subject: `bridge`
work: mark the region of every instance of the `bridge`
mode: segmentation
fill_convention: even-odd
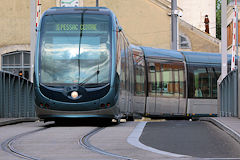
[[[4,71],[0,71],[0,118],[21,118],[34,117],[36,116],[35,112],[34,103],[34,94],[33,83],[28,80],[20,76],[15,75],[9,72]],[[218,100],[219,104],[218,111],[218,117],[236,117],[240,118],[240,109],[238,99],[238,71],[234,70],[229,73],[223,80],[220,84],[218,90]]]
[[[55,126],[51,121],[45,124],[38,122],[33,122],[37,120],[34,105],[34,89],[33,83],[24,78],[5,71],[0,71],[0,136],[4,141],[0,141],[2,148],[0,151],[0,156],[5,159],[11,159],[8,154],[26,159],[38,159],[54,157],[59,159],[62,158],[74,159],[74,157],[90,157],[96,159],[106,159],[110,158],[127,159],[164,159],[167,157],[173,159],[182,159],[198,157],[215,159],[216,158],[237,159],[240,155],[238,151],[240,147],[240,121],[239,117],[237,84],[238,78],[238,71],[234,70],[228,74],[220,84],[218,90],[219,108],[218,117],[206,118],[201,118],[198,122],[184,121],[171,121],[144,119],[134,122],[122,123],[115,127],[99,127],[95,128],[96,122],[90,124],[86,123],[74,124],[73,128],[71,123],[64,127]],[[72,148],[72,138],[79,135],[79,140],[78,144],[84,149],[78,150],[79,145],[67,152],[71,154],[62,154],[55,151],[50,153],[45,145],[50,145],[54,147],[58,144]],[[26,121],[32,121],[32,123],[24,123],[16,125],[7,125]],[[38,135],[39,142],[35,143],[37,141],[35,135]],[[222,150],[230,150],[227,152],[218,152]],[[198,138],[198,144],[194,143]],[[61,130],[61,134],[58,134],[59,130]],[[24,137],[28,137],[26,142]],[[33,154],[31,150],[35,148]],[[61,137],[64,136],[64,142]],[[105,145],[107,141],[108,145]],[[202,146],[205,146],[203,150]]]
[[[34,106],[34,98],[33,83],[23,77],[17,76],[9,72],[4,71],[0,71],[0,118],[19,118],[34,117],[36,116]]]

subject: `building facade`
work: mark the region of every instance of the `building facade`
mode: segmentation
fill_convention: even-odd
[[[228,0],[227,13],[227,48],[228,54],[232,54],[232,49],[233,33],[233,25],[234,9],[233,11],[234,5],[234,0]],[[240,0],[237,1],[238,7],[238,35],[239,38],[240,33],[240,22],[239,18],[240,14],[239,12],[240,8],[239,5],[240,7]],[[238,44],[239,46],[240,41],[240,37],[239,39],[238,37]],[[239,49],[238,50],[239,52]]]
[[[177,0],[178,5],[183,11],[183,17],[182,15],[181,19],[187,22],[191,25],[199,29],[204,32],[205,32],[205,25],[204,20],[205,22],[205,17],[207,14],[209,21],[209,33],[212,37],[216,37],[216,0]]]
[[[191,25],[185,21],[180,19],[179,22],[179,50],[185,51],[189,51],[206,52],[218,53],[220,52],[220,48],[221,42],[220,40],[210,35]]]
[[[29,79],[30,69],[30,30],[30,0],[1,0],[0,11],[0,34],[1,32],[0,41],[0,70],[11,72],[17,75],[19,75]],[[47,9],[50,6],[56,6],[56,2],[49,0],[42,0],[43,6],[43,10]]]
[[[99,0],[99,6],[106,7],[112,10],[116,15],[130,43],[137,45],[148,46],[158,48],[171,49],[171,3],[167,0]],[[31,0],[1,0],[0,11],[0,29],[1,33],[0,40],[0,69],[21,75],[26,78],[29,78],[30,68],[30,56],[31,28],[35,28],[35,24],[31,20]],[[218,46],[218,42],[212,41],[211,35],[199,36],[197,37],[192,35],[200,35],[203,33],[200,29],[199,32],[195,32],[191,29],[195,27],[189,27],[188,22],[184,21],[184,23],[179,23],[179,49],[182,50],[196,51],[213,52],[219,52]],[[58,6],[67,5],[70,3],[78,4],[78,6],[89,7],[96,7],[96,0],[40,0],[41,8],[41,13],[42,13],[49,8]],[[211,43],[207,43],[206,39],[210,39]],[[35,0],[36,5],[39,0]],[[206,45],[209,47],[201,47]]]

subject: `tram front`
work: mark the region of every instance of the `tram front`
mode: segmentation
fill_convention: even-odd
[[[99,9],[89,9],[71,8],[67,9],[59,8],[53,8],[45,12],[41,21],[38,36],[37,48],[35,58],[35,99],[36,109],[38,117],[43,119],[60,118],[74,117],[78,118],[83,117],[111,117],[115,115],[118,110],[110,109],[115,103],[109,94],[111,95],[112,55],[112,45],[111,41],[112,37],[112,17],[110,13]]]

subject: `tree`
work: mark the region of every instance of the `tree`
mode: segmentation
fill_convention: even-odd
[[[221,40],[221,0],[216,0],[216,38],[217,38]]]

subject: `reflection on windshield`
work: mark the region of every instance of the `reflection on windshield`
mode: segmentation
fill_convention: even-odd
[[[60,31],[56,32],[47,30],[42,34],[41,45],[41,61],[40,66],[41,64],[41,83],[50,84],[82,84],[86,85],[97,84],[104,84],[109,82],[110,76],[110,43],[109,32],[105,31],[106,30],[100,32],[82,31],[82,36],[80,42],[80,31],[68,32],[70,31]],[[94,76],[85,83],[83,81],[93,74]],[[49,25],[54,25],[52,21],[49,21]],[[58,16],[54,16],[54,21],[56,21],[56,17],[58,18],[59,14]],[[91,17],[85,16],[83,17],[87,17],[86,22]],[[98,70],[100,74],[95,74]],[[95,14],[90,16],[96,16]],[[108,16],[104,16],[105,19]],[[107,26],[109,25],[107,20]],[[67,16],[65,15],[59,15],[62,16]],[[79,44],[81,41],[81,45]]]

